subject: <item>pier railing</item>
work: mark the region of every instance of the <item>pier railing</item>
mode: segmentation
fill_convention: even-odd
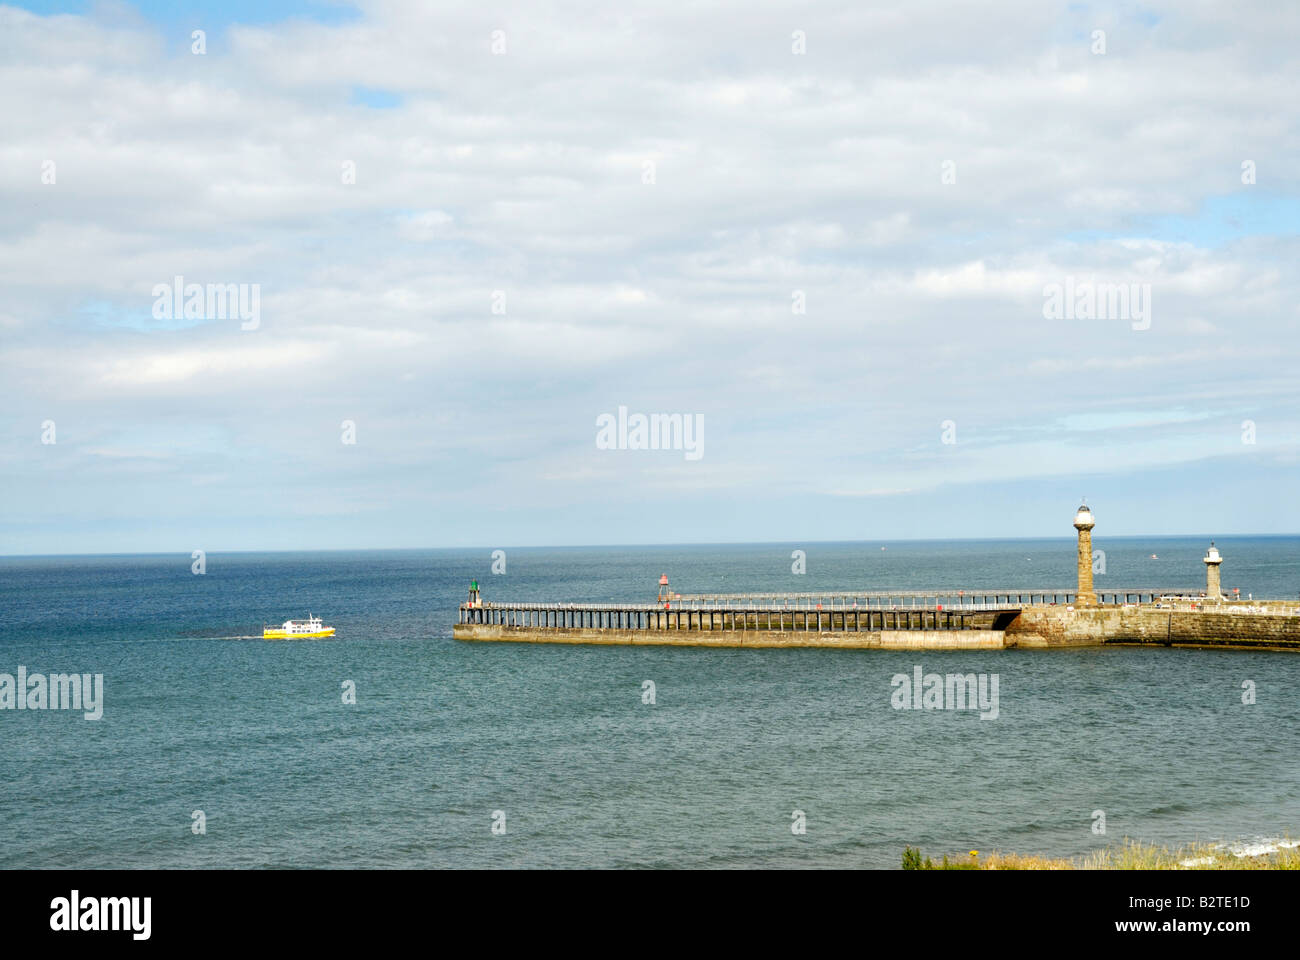
[[[497,625],[509,628],[583,630],[774,630],[865,632],[887,630],[953,630],[998,628],[1028,605],[1072,605],[1077,597],[1073,590],[1035,588],[991,591],[874,591],[847,593],[674,594],[668,601],[567,603],[553,602],[481,602],[459,606],[459,623]],[[1149,589],[1098,590],[1098,602],[1105,605],[1193,602],[1195,598]]]
[[[1155,598],[1152,604],[1155,608],[1178,611],[1192,611],[1273,616],[1295,616],[1300,614],[1300,600],[1249,598],[1238,599],[1225,597],[1217,598],[1188,594],[1165,594]]]
[[[508,604],[488,603],[460,606],[460,622],[529,629],[654,631],[673,630],[753,630],[776,631],[869,632],[885,630],[955,630],[972,628],[971,618],[978,613],[1006,613],[1006,608],[973,604],[958,608],[890,607],[740,606],[668,604],[625,604],[615,605],[542,603]]]
[[[899,606],[957,606],[970,603],[984,604],[1009,609],[1033,605],[1068,604],[1075,602],[1076,590],[1062,588],[1024,588],[1020,589],[992,589],[925,591],[808,592],[802,593],[690,594],[674,595],[673,602],[749,603],[753,601],[783,603],[868,603],[874,607],[885,601]],[[1099,603],[1105,605],[1150,602],[1166,592],[1147,588],[1110,588],[1096,591]]]
[[[661,630],[750,630],[849,631],[971,629],[976,615],[986,627],[995,615],[1012,614],[1022,608],[1023,603],[989,596],[967,597],[957,595],[879,593],[848,595],[759,595],[728,597],[674,597],[666,602],[618,603],[493,602],[460,605],[458,622],[536,629]]]

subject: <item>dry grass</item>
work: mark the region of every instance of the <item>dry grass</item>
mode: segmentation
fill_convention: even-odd
[[[980,869],[995,870],[1067,870],[1076,868],[1076,863],[1065,859],[1053,859],[1041,856],[1010,853],[995,852],[978,858]]]
[[[1300,870],[1300,846],[1281,846],[1277,851],[1251,856],[1237,856],[1229,850],[1207,844],[1192,844],[1174,850],[1125,838],[1121,843],[1078,859],[1064,859],[1012,853],[993,852],[950,858],[944,857],[940,863],[928,863],[922,869],[1055,870]]]

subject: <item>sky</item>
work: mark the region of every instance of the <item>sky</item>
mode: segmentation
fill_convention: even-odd
[[[1097,514],[1097,535],[1300,533],[1300,277],[1299,6],[1268,2],[736,3],[182,3],[22,3],[0,6],[0,554],[1066,536],[1082,496]],[[647,449],[597,426],[620,412],[678,415],[697,428],[693,448]],[[175,277],[200,290],[191,315],[171,312]],[[246,295],[243,315],[206,298],[229,284]]]

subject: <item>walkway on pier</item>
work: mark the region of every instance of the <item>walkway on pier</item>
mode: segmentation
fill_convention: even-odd
[[[815,603],[845,605],[902,607],[923,606],[929,608],[941,605],[945,608],[977,604],[1004,609],[1020,609],[1027,605],[1070,604],[1075,601],[1075,589],[1051,588],[1024,588],[1011,590],[885,591],[781,593],[691,594],[674,595],[673,602],[694,603],[748,604],[752,602],[786,605]],[[1102,604],[1140,603],[1153,601],[1166,593],[1158,590],[1129,588],[1097,590],[1098,602]]]
[[[842,632],[869,632],[889,630],[955,630],[976,629],[971,620],[982,613],[981,624],[998,629],[1027,605],[1071,604],[1076,596],[1071,590],[1023,590],[1005,591],[809,593],[702,595],[676,595],[669,602],[623,603],[483,602],[459,605],[459,623],[496,625],[525,629],[590,630],[746,630]],[[1099,593],[1099,601],[1111,604],[1149,602],[1161,594],[1148,590],[1124,590]]]
[[[663,631],[667,630],[724,631],[731,630],[847,632],[870,632],[886,630],[952,630],[971,629],[970,618],[974,613],[1010,613],[1014,608],[967,604],[959,609],[916,607],[848,607],[820,608],[812,606],[693,606],[675,602],[669,606],[657,604],[602,604],[484,603],[478,606],[461,605],[459,623],[497,625],[527,629]]]

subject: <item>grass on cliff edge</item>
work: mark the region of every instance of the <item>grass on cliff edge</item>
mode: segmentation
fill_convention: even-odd
[[[907,847],[903,854],[901,867],[905,870],[951,870],[955,869],[1014,870],[1254,870],[1300,870],[1300,846],[1281,845],[1277,851],[1256,856],[1238,856],[1227,850],[1205,844],[1196,844],[1173,850],[1126,839],[1121,845],[1105,849],[1078,859],[1055,859],[1041,856],[994,852],[987,854],[972,851],[968,856],[950,858],[947,854],[937,863],[922,855],[918,849]]]

